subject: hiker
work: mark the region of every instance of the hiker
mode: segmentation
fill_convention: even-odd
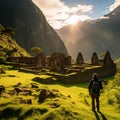
[[[103,89],[102,83],[98,78],[98,74],[96,73],[95,72],[92,76],[92,80],[90,82],[88,87],[89,91],[89,95],[91,96],[92,102],[92,111],[95,111],[95,102],[96,100],[96,105],[98,113],[100,110],[100,105],[99,100],[100,94],[100,90]]]

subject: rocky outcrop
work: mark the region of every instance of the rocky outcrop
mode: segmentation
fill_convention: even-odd
[[[49,98],[53,98],[57,97],[53,92],[46,89],[42,89],[39,95],[39,96],[38,100],[39,98],[38,102],[40,103],[44,102],[45,99]]]
[[[5,89],[6,88],[2,85],[0,85],[0,95]]]

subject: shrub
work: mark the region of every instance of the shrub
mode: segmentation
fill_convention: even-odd
[[[114,103],[113,99],[109,98],[108,99],[108,104],[113,105]]]
[[[0,66],[0,73],[5,73],[6,68],[4,66]]]
[[[120,91],[119,93],[120,89],[120,73],[117,73],[115,76],[114,80],[109,82],[108,86],[106,88],[106,92],[108,96],[108,103],[112,105],[115,104],[118,106],[120,106]]]

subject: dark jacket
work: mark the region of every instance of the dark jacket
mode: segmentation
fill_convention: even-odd
[[[99,83],[99,88],[102,89],[103,89],[102,83],[101,80],[96,79],[92,79],[89,84],[88,87],[90,93],[90,90],[93,84],[93,81],[98,81]]]

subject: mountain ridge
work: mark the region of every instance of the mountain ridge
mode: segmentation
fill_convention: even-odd
[[[119,37],[120,33],[120,11],[120,6],[118,7],[108,14],[103,16],[103,17],[96,20],[95,20],[80,22],[77,24],[73,26],[73,25],[68,26],[64,27],[57,31],[58,34],[62,39],[65,43],[68,49],[69,55],[71,52],[71,54],[75,59],[78,53],[78,52],[82,52],[85,56],[86,59],[90,59],[91,54],[94,52],[98,52],[99,54],[105,51],[110,51],[113,57],[120,57],[119,53],[120,49],[119,47],[120,41]],[[72,43],[73,41],[72,48],[70,45],[72,40]],[[62,34],[66,32],[67,33],[66,35]],[[74,31],[76,32],[75,35],[74,37]],[[74,28],[74,30],[71,28],[75,27]]]
[[[9,26],[16,29],[16,39],[19,45],[20,45],[28,51],[33,47],[40,47],[44,50],[45,54],[50,54],[54,52],[61,52],[67,54],[67,50],[63,42],[52,27],[50,26],[46,20],[46,19],[42,12],[32,1],[33,0],[12,0],[12,2],[9,0],[1,0],[0,3],[0,23],[4,26]]]

